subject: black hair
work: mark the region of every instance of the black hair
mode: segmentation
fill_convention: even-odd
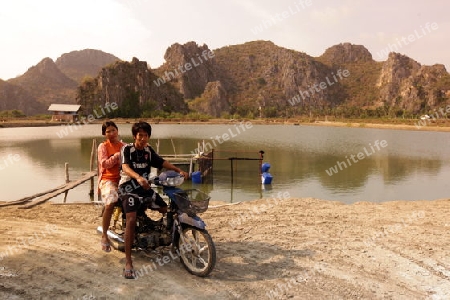
[[[105,134],[107,127],[113,126],[114,127],[118,130],[118,128],[116,124],[112,121],[105,121],[102,125],[102,135],[106,135]]]
[[[152,129],[150,124],[146,122],[142,121],[140,121],[138,122],[133,124],[132,129],[132,133],[133,137],[137,137],[136,136],[140,129],[144,130],[147,133],[150,138],[152,130]]]

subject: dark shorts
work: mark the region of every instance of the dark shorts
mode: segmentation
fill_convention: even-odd
[[[167,207],[167,203],[164,201],[160,195],[151,189],[147,190],[142,188],[138,188],[129,193],[125,194],[120,197],[122,204],[123,209],[125,213],[134,212],[144,212],[148,208],[153,210],[157,210],[162,207]]]

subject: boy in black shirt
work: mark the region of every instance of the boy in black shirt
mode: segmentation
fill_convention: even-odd
[[[186,178],[190,177],[187,173],[162,158],[149,146],[148,141],[151,135],[151,126],[146,122],[141,121],[136,123],[132,126],[132,134],[135,142],[123,147],[121,151],[121,178],[119,184],[119,190],[121,195],[123,209],[126,214],[125,245],[126,265],[124,271],[124,277],[128,279],[134,279],[135,277],[131,256],[131,250],[134,239],[136,222],[136,214],[141,205],[140,200],[130,194],[135,194],[141,197],[150,197],[153,199],[151,208],[163,213],[167,212],[167,205],[161,197],[157,193],[152,190],[148,181],[150,173],[150,168],[154,167],[159,169],[164,168],[168,170],[172,170],[181,174]]]

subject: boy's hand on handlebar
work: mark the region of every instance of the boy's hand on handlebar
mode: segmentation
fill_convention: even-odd
[[[179,174],[181,174],[185,179],[189,178],[189,174],[188,173],[184,171],[180,171]]]

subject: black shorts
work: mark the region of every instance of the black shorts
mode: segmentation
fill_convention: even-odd
[[[157,210],[162,207],[167,207],[167,203],[164,201],[160,195],[151,189],[147,190],[141,188],[136,189],[132,192],[121,196],[120,198],[122,201],[122,206],[125,213],[134,212],[140,212],[138,211],[144,212],[148,208],[153,210]]]

